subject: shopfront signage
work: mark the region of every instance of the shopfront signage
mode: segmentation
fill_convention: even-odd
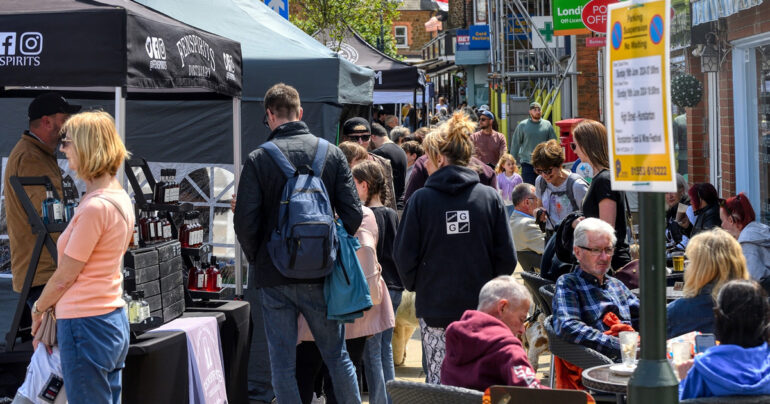
[[[490,49],[489,34],[489,25],[474,25],[469,28],[470,44],[470,50],[485,50]]]
[[[608,5],[618,2],[618,0],[591,0],[582,8],[581,18],[586,27],[592,31],[598,33],[606,33],[607,26],[606,22],[608,9],[607,8]]]
[[[631,1],[608,5],[606,71],[609,82],[605,89],[606,99],[608,143],[612,188],[616,190],[659,192],[676,192],[674,153],[672,133],[669,64],[670,0]]]
[[[586,34],[590,32],[586,27],[581,18],[583,8],[586,4],[588,0],[552,0],[552,12],[554,27],[554,35],[560,36]]]
[[[601,36],[603,37],[587,37],[585,40],[585,46],[588,47],[604,47],[606,44],[606,37]]]
[[[456,32],[456,51],[466,51],[470,50],[470,35],[469,30],[458,29]]]

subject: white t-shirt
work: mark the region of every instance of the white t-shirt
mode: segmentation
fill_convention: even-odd
[[[541,194],[541,183],[545,181],[542,176],[538,176],[536,180],[536,195],[542,202],[543,206],[549,215],[550,219],[546,220],[546,227],[552,231],[564,218],[573,211],[569,197],[566,191],[568,180],[567,178],[557,187],[547,182],[545,189]],[[574,181],[572,192],[575,200],[578,205],[578,209],[582,209],[582,202],[588,189],[588,184],[581,178]]]

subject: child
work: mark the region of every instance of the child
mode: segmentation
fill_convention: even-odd
[[[352,172],[359,197],[366,207],[370,208],[373,212],[378,226],[378,235],[376,251],[378,261],[382,268],[382,276],[386,283],[394,314],[400,304],[403,288],[393,258],[393,249],[398,219],[397,213],[392,209],[383,205],[382,200],[385,190],[385,180],[381,169],[375,162],[365,161],[353,167]],[[367,338],[364,354],[364,366],[368,381],[370,374],[379,374],[383,376],[384,383],[395,378],[391,341],[393,336],[393,327]],[[370,400],[375,392],[370,381]]]
[[[522,183],[523,181],[522,177],[518,174],[518,169],[517,164],[513,156],[509,153],[505,153],[501,157],[496,167],[497,177],[497,188],[505,204],[507,213],[510,216],[514,209],[511,198],[511,195],[515,186]]]

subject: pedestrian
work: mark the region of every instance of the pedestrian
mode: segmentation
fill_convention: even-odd
[[[28,107],[29,126],[11,151],[4,172],[4,184],[5,208],[11,254],[11,269],[13,290],[18,293],[22,292],[37,235],[32,233],[27,215],[9,180],[13,176],[23,177],[44,176],[48,178],[59,196],[63,196],[62,178],[56,157],[56,150],[60,142],[60,130],[70,116],[80,110],[82,106],[69,104],[67,100],[58,93],[50,92],[36,97]],[[36,266],[35,273],[26,301],[30,309],[39,296],[45,285],[56,269],[56,264],[47,249],[43,248]],[[39,212],[46,195],[45,189],[41,187],[26,187],[27,194],[33,206]],[[55,243],[58,239],[59,232],[50,235]]]
[[[58,345],[60,350],[63,378],[68,402],[75,404],[86,403],[121,403],[121,375],[129,345],[129,324],[122,293],[122,259],[131,241],[135,219],[131,199],[115,176],[128,155],[111,116],[102,110],[76,114],[62,126],[62,150],[66,155],[69,166],[86,184],[86,192],[69,224],[57,241],[58,263],[56,270],[33,305],[32,312],[32,333],[35,337],[35,348],[39,343],[37,333],[44,311],[55,307]]]
[[[564,148],[556,141],[552,139],[536,146],[531,155],[532,164],[538,177],[535,182],[536,195],[542,202],[541,212],[546,214],[535,213],[540,223],[545,223],[546,232],[551,235],[560,222],[572,212],[581,210],[584,198],[588,188],[586,181],[578,174],[570,172],[562,167],[565,157]]]
[[[572,144],[575,152],[582,161],[589,163],[596,174],[593,178],[584,198],[582,206],[583,216],[587,218],[596,217],[608,223],[615,228],[615,233],[617,240],[611,262],[611,267],[617,271],[631,261],[629,248],[626,240],[627,224],[625,197],[623,191],[616,191],[612,189],[609,169],[608,146],[606,128],[601,123],[591,120],[583,120],[574,127],[573,132],[575,140]],[[577,225],[577,221],[573,221],[573,227]]]
[[[368,159],[376,162],[381,165],[383,172],[386,177],[387,189],[387,193],[383,203],[395,210],[397,209],[397,204],[394,175],[394,169],[388,159],[372,152],[374,148],[372,145],[372,132],[370,124],[365,119],[358,117],[348,119],[343,125],[342,130],[342,142],[349,141],[354,142],[366,149],[369,155]]]
[[[372,123],[370,143],[373,154],[386,158],[390,163],[393,173],[393,182],[397,207],[403,210],[403,194],[405,189],[407,158],[405,153],[400,146],[390,139],[385,129],[377,123]]]
[[[376,256],[381,269],[382,277],[386,284],[392,308],[392,313],[396,313],[402,297],[403,286],[397,270],[393,255],[393,249],[398,223],[398,216],[396,212],[388,207],[383,205],[381,201],[385,188],[385,181],[379,166],[372,162],[364,162],[353,167],[353,175],[360,199],[364,201],[364,205],[372,210],[377,223],[378,231],[376,249]],[[393,326],[366,339],[364,355],[364,367],[369,388],[371,403],[378,403],[384,397],[385,383],[395,378],[392,348]]]
[[[511,234],[502,200],[495,189],[482,185],[476,172],[468,167],[473,148],[470,138],[475,126],[463,113],[457,112],[443,127],[428,134],[423,143],[428,159],[427,169],[429,176],[424,187],[416,191],[408,203],[397,231],[394,248],[394,258],[405,289],[416,292],[416,313],[420,324],[424,353],[427,360],[427,382],[434,384],[440,383],[440,368],[445,352],[444,330],[451,322],[459,320],[464,312],[477,307],[479,291],[486,282],[500,275],[512,275],[517,262]]]
[[[515,187],[523,182],[521,177],[518,173],[518,168],[515,160],[512,155],[508,153],[504,153],[498,161],[495,169],[497,176],[496,185],[506,207],[506,212],[509,217],[514,208],[511,196]]]
[[[536,175],[533,167],[531,163],[531,155],[536,146],[551,139],[558,141],[559,139],[550,122],[542,118],[541,104],[537,102],[530,103],[529,117],[518,124],[511,139],[510,152],[521,165],[522,169],[521,175],[522,175],[524,182],[535,185]]]
[[[489,111],[482,111],[478,119],[478,126],[479,130],[471,135],[471,139],[474,145],[474,155],[486,164],[494,168],[504,153],[506,153],[507,147],[505,137],[502,133],[498,132],[493,129],[493,124],[495,117],[493,113]]]
[[[268,250],[268,241],[279,223],[279,208],[286,178],[264,146],[251,152],[244,165],[238,189],[234,220],[234,229],[245,254],[254,271],[251,275],[261,290],[262,308],[267,336],[273,388],[279,403],[299,403],[300,397],[295,376],[296,360],[297,323],[300,312],[307,321],[334,382],[335,393],[341,402],[360,403],[360,398],[354,367],[345,348],[343,327],[339,322],[326,319],[327,307],[323,290],[323,278],[299,279],[288,277],[279,270]],[[292,87],[280,82],[269,89],[264,96],[265,120],[271,131],[268,141],[273,143],[294,167],[311,166],[322,141],[310,132],[303,121],[299,93]],[[362,221],[361,206],[345,156],[336,146],[329,144],[321,172],[313,174],[321,178],[329,203],[347,231],[353,235]]]

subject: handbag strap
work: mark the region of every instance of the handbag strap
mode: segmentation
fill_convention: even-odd
[[[116,207],[122,217],[126,223],[128,231],[128,236],[126,240],[126,246],[129,243],[132,236],[133,230],[129,228],[129,223],[128,218],[125,212],[118,202],[102,194],[99,194],[94,196],[109,202],[115,207]]]

